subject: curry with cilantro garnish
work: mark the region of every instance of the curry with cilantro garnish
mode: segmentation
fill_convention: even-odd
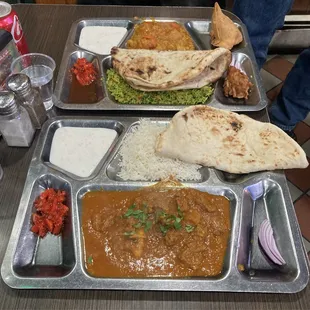
[[[221,273],[230,231],[230,213],[229,202],[225,197],[212,195],[193,189],[180,187],[174,188],[162,186],[158,185],[134,191],[99,191],[86,193],[82,202],[82,226],[84,241],[85,266],[90,275],[97,277],[177,277],[200,276],[214,276]]]

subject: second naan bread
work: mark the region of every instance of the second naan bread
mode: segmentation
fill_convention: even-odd
[[[213,167],[226,172],[239,174],[267,170],[298,168],[306,168],[308,165],[306,155],[302,148],[282,130],[272,124],[256,121],[244,115],[239,115],[235,113],[204,106],[193,106],[184,109],[176,114],[172,119],[168,127],[158,138],[156,144],[156,152],[161,156],[178,159],[190,163],[200,164],[204,166]]]

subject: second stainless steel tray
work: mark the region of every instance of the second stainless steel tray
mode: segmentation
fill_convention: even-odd
[[[43,128],[30,165],[18,211],[1,269],[3,281],[12,288],[23,289],[98,289],[210,291],[251,292],[280,293],[292,293],[300,291],[307,285],[309,278],[308,260],[304,249],[298,224],[284,174],[280,172],[264,172],[239,176],[227,174],[211,168],[201,169],[201,179],[197,182],[182,182],[186,186],[216,194],[226,196],[230,202],[231,224],[231,234],[227,250],[222,273],[214,278],[195,277],[184,279],[141,278],[137,279],[121,278],[96,278],[87,273],[83,252],[83,240],[81,230],[82,197],[88,191],[101,189],[114,190],[133,190],[153,184],[155,182],[124,181],[117,177],[118,166],[117,161],[119,148],[127,132],[139,124],[139,118],[110,117],[92,118],[81,117],[77,118],[61,117],[47,121]],[[110,149],[90,178],[77,178],[49,164],[49,155],[54,132],[62,126],[108,128],[116,130],[117,137]],[[286,269],[280,270],[271,268],[258,249],[257,244],[254,244],[252,267],[255,271],[254,275],[241,270],[247,263],[249,238],[248,229],[251,222],[252,201],[245,187],[262,180],[266,194],[256,203],[255,226],[254,236],[257,241],[257,228],[264,218],[269,217],[277,238],[277,244],[287,264]],[[64,230],[60,236],[47,235],[44,239],[40,239],[30,231],[34,200],[42,191],[49,187],[65,190],[68,194],[68,205],[71,211],[65,222]],[[168,118],[157,119],[153,118],[154,122],[168,123]]]
[[[127,41],[133,33],[134,25],[140,21],[128,19],[97,19],[84,19],[76,21],[72,26],[69,34],[60,67],[53,98],[54,103],[58,108],[68,110],[85,110],[94,111],[98,110],[115,111],[178,111],[185,107],[184,105],[146,105],[118,104],[107,90],[105,82],[106,72],[111,66],[110,55],[100,55],[81,48],[78,44],[81,31],[83,27],[92,26],[115,26],[127,28],[127,33],[117,46],[124,48]],[[224,12],[232,19],[242,32],[244,38],[243,42],[233,48],[233,62],[238,64],[246,73],[253,84],[251,94],[248,100],[235,99],[225,97],[223,93],[223,78],[218,81],[215,85],[214,93],[205,103],[211,106],[222,109],[240,112],[253,111],[257,111],[261,110],[267,106],[267,99],[256,62],[245,25],[234,15],[228,12]],[[97,93],[98,101],[92,104],[74,103],[68,103],[69,94],[72,78],[70,70],[76,59],[83,57],[94,64],[100,75],[103,79],[97,83]],[[182,24],[191,36],[197,49],[212,49],[210,41],[211,18],[213,9],[211,7],[207,12],[205,20],[192,20],[184,18],[156,18],[157,21],[174,21]]]

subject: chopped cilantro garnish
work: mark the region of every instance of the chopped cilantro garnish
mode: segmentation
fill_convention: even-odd
[[[91,255],[89,255],[87,259],[87,263],[89,264],[93,264],[93,256]]]
[[[174,227],[176,230],[180,230],[182,227],[181,221],[182,219],[178,217],[176,217],[174,223]]]
[[[182,220],[183,218],[183,214],[182,210],[181,210],[179,205],[177,207],[178,215]]]
[[[168,232],[169,228],[168,226],[164,225],[160,225],[160,229],[161,231],[164,235]]]
[[[143,224],[139,222],[139,223],[133,225],[133,227],[138,228],[140,228],[142,225]]]
[[[195,228],[196,227],[188,224],[185,226],[185,228],[188,233],[192,232]]]
[[[137,222],[131,226],[136,229],[143,228],[146,233],[151,229],[152,225],[158,223],[160,219],[160,225],[159,225],[161,232],[165,235],[169,229],[173,228],[176,230],[180,230],[182,227],[182,221],[184,217],[181,208],[177,205],[177,216],[173,214],[168,214],[162,210],[156,211],[154,220],[154,215],[147,212],[148,210],[146,203],[143,203],[142,206],[144,210],[137,209],[135,204],[131,205],[122,218],[133,218],[137,220]],[[185,228],[187,232],[190,232],[195,228],[188,224]],[[129,236],[134,235],[135,231],[124,232],[124,235]]]
[[[135,204],[131,205],[124,215],[124,217],[130,217],[134,211],[135,207]]]
[[[152,225],[152,221],[146,221],[144,231],[145,229],[145,232],[149,231],[151,229]]]
[[[126,236],[131,236],[135,234],[135,231],[128,231],[123,234]]]

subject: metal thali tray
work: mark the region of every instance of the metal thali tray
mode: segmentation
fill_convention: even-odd
[[[309,278],[308,263],[296,217],[284,174],[280,172],[266,172],[244,175],[229,175],[215,169],[201,168],[201,180],[197,182],[182,182],[186,186],[214,194],[226,196],[230,200],[231,233],[226,252],[222,273],[216,277],[164,278],[96,278],[88,274],[84,266],[83,243],[81,228],[81,199],[86,192],[99,189],[116,190],[133,190],[153,184],[155,182],[123,181],[117,177],[119,156],[118,150],[127,132],[139,124],[139,118],[129,117],[74,118],[66,117],[59,117],[46,122],[43,128],[30,165],[15,222],[1,269],[2,278],[9,287],[20,289],[98,289],[206,291],[253,292],[280,293],[292,293],[300,291],[307,285]],[[117,136],[111,147],[94,172],[89,178],[77,178],[53,166],[49,161],[49,155],[54,132],[62,126],[109,128],[116,130]],[[255,271],[254,275],[239,267],[247,265],[249,237],[248,229],[250,225],[253,203],[249,194],[245,187],[262,180],[265,189],[264,196],[256,202],[255,223],[254,236],[257,243],[257,227],[267,216],[272,224],[279,249],[287,263],[284,270],[274,269],[266,262],[255,242],[251,268]],[[71,210],[66,220],[63,231],[60,236],[49,235],[41,239],[31,232],[31,215],[34,210],[33,203],[37,196],[48,187],[64,190],[68,193],[67,204]],[[170,119],[162,118],[152,120],[165,124]]]
[[[149,110],[160,111],[178,111],[185,107],[184,105],[146,105],[118,104],[108,91],[105,83],[107,70],[112,67],[110,55],[102,55],[96,54],[82,48],[78,45],[81,31],[83,27],[92,26],[115,26],[127,28],[127,32],[120,42],[118,46],[122,48],[126,48],[126,43],[133,33],[135,24],[141,22],[134,19],[106,19],[97,18],[95,19],[82,19],[74,22],[69,33],[62,59],[54,93],[53,99],[55,106],[61,109],[72,110],[99,110],[114,111],[118,110],[123,111],[145,111]],[[264,90],[259,72],[246,28],[234,14],[224,11],[236,24],[242,32],[244,38],[243,42],[236,46],[232,50],[233,58],[233,62],[237,63],[246,73],[253,85],[249,99],[245,100],[224,97],[223,86],[224,79],[222,77],[214,86],[214,94],[205,102],[210,106],[217,108],[239,112],[254,111],[258,111],[264,109],[267,105],[267,98]],[[77,59],[83,57],[89,61],[93,63],[102,79],[98,79],[96,87],[97,91],[98,102],[89,104],[77,103],[68,103],[72,77],[70,70]],[[197,49],[202,49],[207,50],[212,48],[210,41],[211,18],[213,9],[211,8],[207,12],[205,20],[191,20],[183,18],[155,18],[156,21],[174,21],[182,24],[186,29],[192,38]]]

